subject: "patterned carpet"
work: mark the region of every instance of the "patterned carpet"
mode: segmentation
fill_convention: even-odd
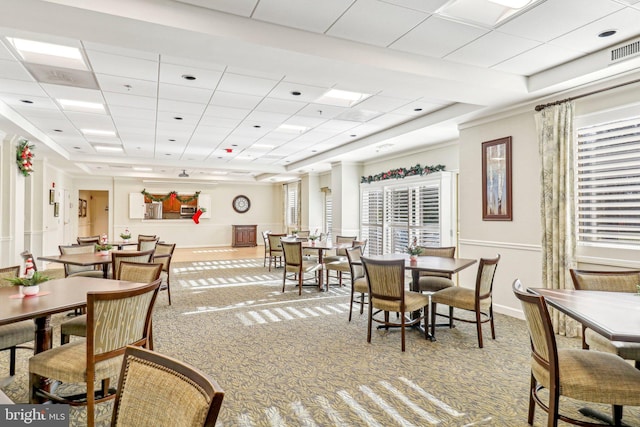
[[[332,286],[329,292],[318,292],[316,287],[305,287],[300,297],[293,282],[288,282],[285,293],[281,292],[282,271],[263,268],[262,259],[174,263],[172,275],[172,306],[167,305],[167,293],[161,293],[156,304],[154,316],[155,349],[191,364],[211,375],[226,391],[217,426],[431,426],[526,426],[529,377],[529,346],[524,321],[499,315],[496,320],[497,340],[485,339],[485,349],[478,349],[474,325],[459,323],[454,329],[436,328],[436,342],[427,341],[416,329],[407,332],[405,353],[400,352],[400,331],[374,331],[370,345],[366,340],[367,317],[354,310],[352,322],[348,323],[349,287]],[[27,360],[30,352],[22,350],[19,354],[18,373],[12,381],[5,380],[2,389],[17,402],[27,402]],[[636,408],[625,408],[625,421],[632,425],[640,426],[640,411]],[[72,408],[72,425],[85,425],[84,410]],[[110,403],[100,407],[101,425],[109,425]],[[546,425],[546,415],[537,409],[535,425]],[[579,346],[579,341],[559,338],[560,346]],[[575,413],[579,406],[563,400],[562,405]],[[1,352],[0,366],[7,367],[7,352]],[[63,317],[59,316],[52,320],[57,325]],[[608,406],[594,406],[608,412]],[[60,339],[56,328],[55,343]]]

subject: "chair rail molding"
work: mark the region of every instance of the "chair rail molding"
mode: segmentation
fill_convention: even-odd
[[[462,239],[458,240],[459,245],[476,246],[502,248],[526,251],[541,252],[541,245],[526,244],[520,243],[506,242],[488,241],[480,240]]]

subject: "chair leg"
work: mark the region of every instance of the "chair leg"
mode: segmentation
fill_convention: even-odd
[[[372,322],[372,317],[373,313],[371,301],[369,303],[368,312],[369,316],[368,317],[368,325],[367,342],[371,342]]]
[[[450,329],[453,328],[453,316],[454,308],[451,306],[449,306],[449,325]]]
[[[298,276],[298,279],[299,295],[301,295],[303,283],[303,276],[304,274],[301,270],[300,273],[296,276]]]
[[[481,314],[479,310],[476,310],[475,315],[476,313],[476,327],[477,331],[478,341],[479,348],[483,348],[482,326],[481,319]]]
[[[16,365],[16,347],[14,346],[10,348],[10,367],[9,371],[11,377],[15,375]]]
[[[431,335],[434,339],[435,337],[435,330],[436,314],[436,310],[437,304],[433,302],[431,302],[430,312],[431,318]]]
[[[493,309],[492,304],[489,309],[490,319],[490,324],[491,328],[492,338],[493,339],[495,340],[496,336],[495,335],[495,331],[494,320]]]
[[[283,273],[282,290],[283,294],[285,290],[286,274],[286,268],[285,271]]]
[[[364,293],[361,293],[360,296],[361,300],[360,305],[360,312],[361,316],[363,314],[364,304]]]
[[[623,408],[623,406],[619,405],[612,405],[612,417],[615,426],[621,426],[622,424]]]
[[[167,286],[168,300],[168,304],[171,305],[171,297],[170,282],[169,275],[167,272]]]
[[[537,382],[532,373],[531,375],[530,383],[529,398],[528,416],[527,420],[529,425],[533,425],[533,423],[535,412],[535,407],[536,403],[534,399],[534,392],[537,385]]]
[[[559,416],[559,394],[557,390],[553,391],[549,389],[549,402],[548,423],[548,427],[557,427]]]
[[[404,313],[402,313],[401,322],[401,344],[402,352],[405,352],[405,321],[406,317],[405,317]]]
[[[348,321],[350,322],[352,317],[352,311],[355,294],[354,296],[354,289],[352,285],[351,290],[351,295],[350,304],[349,317]]]

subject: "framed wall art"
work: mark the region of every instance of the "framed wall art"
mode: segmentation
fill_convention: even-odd
[[[54,189],[50,189],[49,192],[49,204],[52,205],[54,204],[55,200],[55,191]]]
[[[54,208],[54,217],[59,217],[59,202],[56,202],[53,204]]]
[[[482,188],[483,220],[497,220],[512,221],[512,168],[511,147],[512,137],[505,137],[482,143]]]

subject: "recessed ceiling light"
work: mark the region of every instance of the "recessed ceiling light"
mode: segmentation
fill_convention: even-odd
[[[74,146],[73,148],[77,150],[80,150],[82,148],[78,146]]]
[[[422,111],[422,108],[416,108],[412,111],[418,112]]]
[[[99,136],[114,137],[117,135],[114,131],[101,130],[93,129],[80,129],[81,132],[85,135]]]
[[[165,156],[170,156],[173,154],[169,153],[165,153]]]
[[[82,54],[78,48],[74,47],[54,44],[16,38],[7,38],[22,59],[27,62],[41,64],[78,69],[89,70],[84,61]]]
[[[316,103],[346,107],[351,107],[368,98],[372,95],[368,94],[336,89],[330,89],[319,98],[315,100]]]
[[[96,111],[105,112],[104,105],[100,103],[82,101],[65,99],[56,99],[62,108],[66,110],[85,111],[85,110],[92,111]]]
[[[352,134],[349,136],[353,138],[356,137],[358,136],[355,134]]]
[[[22,99],[19,101],[27,104],[33,104],[33,101],[26,99]]]
[[[53,129],[54,132],[63,132],[63,130],[59,129]]]
[[[175,120],[183,120],[183,118],[178,116],[174,117]]]
[[[603,38],[612,36],[616,34],[618,32],[615,30],[607,30],[598,34],[598,38],[599,37]]]
[[[109,152],[123,152],[123,150],[121,146],[103,145],[97,145],[93,147],[98,151]]]
[[[169,142],[174,142],[177,140],[173,139],[168,139]]]
[[[239,145],[235,144],[230,145],[233,147],[237,147]]]
[[[301,94],[301,92],[299,91],[291,91],[291,95],[298,96],[302,95]]]
[[[185,74],[181,76],[183,79],[191,81],[196,80],[196,77],[192,75]]]
[[[286,131],[299,132],[301,133],[306,131],[308,128],[304,126],[286,124],[282,124],[276,129],[279,130]]]
[[[253,125],[254,128],[261,128],[261,125]]]

